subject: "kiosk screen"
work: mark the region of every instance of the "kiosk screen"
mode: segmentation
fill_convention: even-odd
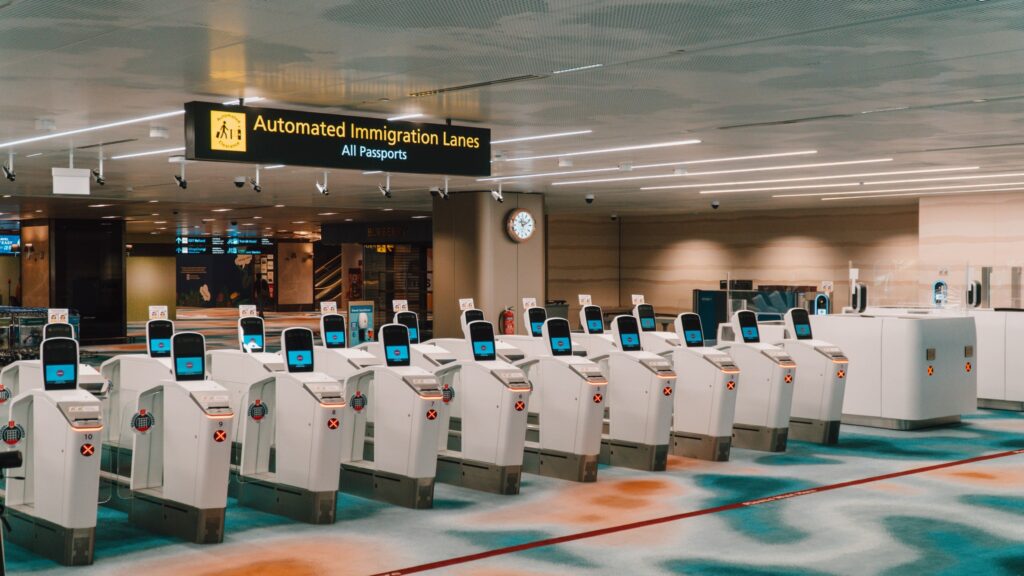
[[[418,316],[413,312],[401,312],[396,315],[395,321],[407,327],[409,332],[409,338],[410,344],[419,344],[418,323]]]
[[[185,332],[174,335],[172,339],[172,348],[174,360],[175,380],[180,381],[200,381],[205,379],[205,368],[204,364],[205,350],[205,342],[203,336],[197,333]]]
[[[306,328],[289,328],[283,332],[282,338],[283,348],[286,353],[286,364],[288,372],[310,372],[314,371],[313,352],[313,332]]]
[[[637,314],[640,324],[640,328],[644,331],[654,331],[656,327],[655,315],[653,306],[648,304],[642,304],[637,306]]]
[[[337,314],[330,314],[322,317],[321,324],[321,335],[325,348],[344,348],[346,344],[346,328],[344,316]]]
[[[602,334],[604,331],[604,326],[601,309],[596,306],[586,306],[584,310],[587,332],[591,334]]]
[[[759,335],[759,331],[755,314],[750,311],[742,311],[738,313],[738,318],[741,330],[741,336],[744,343],[756,343],[760,342]]]
[[[480,321],[469,324],[471,342],[475,361],[492,361],[496,360],[496,354],[493,327],[489,322]]]
[[[547,322],[549,343],[551,350],[552,356],[571,356],[572,352],[570,328],[567,320],[559,318],[555,318]]]
[[[791,311],[791,315],[796,339],[801,340],[807,340],[812,339],[812,332],[808,312],[803,309],[795,309]]]
[[[683,338],[687,347],[704,347],[704,342],[703,333],[700,318],[697,314],[688,313],[680,316],[683,332]]]
[[[541,337],[544,323],[547,318],[547,315],[545,309],[537,307],[528,309],[528,317],[530,325],[530,329],[532,337]]]
[[[60,337],[43,341],[41,352],[42,363],[44,367],[44,390],[68,390],[75,389],[77,385],[78,351],[75,341],[70,338]]]
[[[167,320],[154,320],[147,323],[148,354],[152,357],[171,357],[171,339],[173,335],[173,325],[171,321]]]
[[[258,317],[247,317],[239,320],[242,337],[242,347],[243,351],[252,352],[263,352],[264,348],[264,325],[262,319]]]
[[[618,332],[620,348],[625,352],[640,351],[642,350],[639,331],[636,319],[631,316],[621,316],[616,318],[616,327]]]

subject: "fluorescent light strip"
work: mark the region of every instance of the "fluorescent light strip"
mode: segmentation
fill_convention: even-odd
[[[673,141],[642,145],[631,146],[592,150],[554,154],[505,159],[508,162],[533,160],[553,158],[558,158],[618,152],[659,148],[698,144],[702,141],[697,139],[688,139],[690,140]]]
[[[116,160],[132,158],[146,156],[179,152],[184,151],[186,147],[178,147],[172,148],[135,153],[113,156],[112,155],[111,160]]]
[[[754,172],[812,168],[847,165],[887,162],[892,161],[892,158],[879,158],[862,160],[824,163],[789,165],[737,169],[699,172],[689,172],[682,174],[663,174],[657,175],[599,179],[553,182],[551,186],[557,186],[614,182],[631,181],[652,179],[675,178]]]
[[[238,105],[240,100],[247,104],[249,103],[261,101],[265,99],[264,97],[242,97],[220,103],[225,106]]]
[[[101,125],[45,135],[0,143],[0,148],[16,146],[29,143],[42,141],[95,131],[166,118],[185,114],[183,109],[177,111],[161,113],[142,117],[119,121]]]
[[[979,165],[978,166],[961,167],[934,169],[921,169],[881,172],[848,174],[825,176],[818,176],[748,181],[742,181],[696,184],[644,187],[640,190],[651,190],[712,187],[720,186],[743,185],[809,181],[865,177],[944,172],[971,170],[980,169]],[[703,194],[715,194],[723,191],[702,191]]]
[[[383,171],[376,170],[378,171],[366,171],[362,172],[363,175],[367,175],[378,174],[382,172]]]
[[[856,186],[855,187],[892,184],[966,180],[1024,176],[1024,172],[1016,173],[992,174],[965,176],[952,176],[932,178],[891,180],[866,182],[851,182],[831,184],[819,184],[788,186],[766,187],[739,189],[735,189],[719,192],[752,192],[775,191],[810,189],[830,188]],[[835,195],[840,195],[848,192],[830,192],[817,194],[813,193],[801,194],[799,196]]]
[[[632,166],[634,170],[641,169],[680,165],[713,163],[754,159],[758,159],[811,154],[817,154],[816,150],[734,157],[718,158],[689,161]],[[528,174],[477,179],[477,181],[499,181],[519,179],[526,179],[540,177],[556,176],[602,172],[622,171],[619,167],[603,168],[587,169],[568,171]]]
[[[37,153],[30,154],[24,157],[29,158],[40,156],[44,153],[39,152]]]
[[[1011,192],[1024,191],[1024,188],[1012,188],[1008,189],[975,190],[967,191],[937,192],[912,193],[894,194],[863,195],[855,196],[835,197],[821,198],[822,201],[852,200],[878,198],[911,197],[942,195],[973,194],[992,192]]]
[[[265,170],[270,170],[282,168],[286,166],[287,165],[281,164],[272,164],[274,165],[269,165],[261,167]]]
[[[1001,186],[1024,186],[1024,182],[1009,182],[1007,183],[989,183],[964,185],[934,186],[915,188],[889,189],[875,190],[858,190],[815,194],[811,193],[773,195],[772,198],[786,198],[807,197],[830,196],[857,195],[884,193],[894,193],[939,190],[948,190],[978,188],[994,187]]]
[[[761,159],[805,155],[810,155],[817,154],[818,150],[806,150],[804,151],[766,154],[720,158],[674,162],[640,165],[634,165],[632,169],[640,169],[675,166],[681,166],[700,164],[748,160]]]
[[[419,118],[425,115],[421,113],[411,113],[387,118],[387,121],[396,121],[412,119]]]
[[[584,130],[557,133],[505,139],[501,140],[492,140],[490,144],[499,144],[538,140],[562,137],[589,134],[594,131],[588,129]]]
[[[566,69],[553,71],[552,74],[556,75],[561,74],[580,71],[598,68],[603,67],[603,64],[597,63],[599,64],[594,64],[582,66]]]

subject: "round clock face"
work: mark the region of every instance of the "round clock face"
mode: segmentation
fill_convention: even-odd
[[[522,242],[527,240],[534,234],[536,227],[536,223],[533,216],[529,211],[518,209],[510,213],[507,223],[508,231],[510,238],[517,242]]]

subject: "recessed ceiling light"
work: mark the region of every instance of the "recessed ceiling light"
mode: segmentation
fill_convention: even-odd
[[[321,212],[323,213],[318,213],[319,216],[330,216],[335,215],[338,213],[336,212]]]
[[[293,221],[292,224],[300,225],[306,223],[306,221]]]
[[[253,216],[252,218],[256,220],[262,219],[262,216]]]
[[[690,172],[652,175],[582,180],[553,182],[551,186],[577,185],[584,184],[630,181],[671,178],[682,178],[698,176],[703,176],[764,171],[790,170],[871,163],[890,162],[893,158],[878,158],[872,159],[848,161],[791,165],[772,166],[698,172]]]
[[[150,232],[151,235],[159,235],[159,232],[155,231]]]
[[[151,213],[151,216],[160,216],[160,214],[158,213]]]
[[[427,215],[415,215],[410,218],[415,219],[425,219],[431,217]]]
[[[586,70],[598,68],[603,67],[603,64],[597,63],[598,64],[593,64],[581,66],[565,69],[553,71],[552,74],[555,75]]]
[[[255,224],[256,223],[252,223],[246,222],[248,223],[242,223],[243,226],[254,226]]]
[[[281,204],[277,204],[273,206],[276,208],[282,208],[286,206],[282,204]]]
[[[382,173],[382,171],[378,170],[374,171],[363,171],[362,174],[365,175],[369,175]]]
[[[173,148],[169,148],[156,150],[112,156],[110,160],[116,160],[133,158],[146,156],[171,153],[184,151],[186,147],[177,147]]]
[[[231,211],[231,209],[229,208],[218,208],[216,209],[212,209],[212,212],[224,212]]]
[[[284,233],[288,231],[285,229],[280,229],[276,231],[279,231],[277,232]]]
[[[387,212],[393,211],[395,209],[391,208],[383,208],[382,211]]]
[[[158,227],[157,230],[165,230],[168,228],[164,227]]]
[[[37,213],[42,213],[43,211],[42,209],[38,209],[34,211]]]
[[[4,193],[3,198],[9,198],[13,196],[10,194],[5,194]]]
[[[157,203],[160,201],[158,200],[152,200],[148,201],[148,203]]]
[[[950,172],[980,169],[980,166],[905,170],[881,172],[802,177],[748,181],[722,182],[714,183],[642,187],[641,190],[658,190],[665,189],[698,188],[737,185],[766,184],[774,183],[795,182],[850,178],[927,173]],[[716,191],[701,191],[708,194],[716,193]]]
[[[115,219],[119,217],[115,215],[104,215],[106,216],[102,216],[102,219]]]
[[[411,114],[406,114],[387,118],[387,121],[396,121],[413,119],[422,117],[425,115],[421,113],[409,113]]]
[[[215,221],[215,219],[209,218],[205,218],[201,220],[204,222],[211,222]]]
[[[492,140],[490,144],[499,144],[538,140],[588,134],[594,132],[588,128],[587,130],[583,130],[555,133],[522,137],[511,138],[499,140]]]
[[[543,155],[504,159],[505,162],[521,161],[578,156],[619,152],[660,148],[688,145],[700,144],[702,140],[696,139],[690,139],[686,140],[664,142],[649,144],[590,150]]]
[[[26,158],[30,158],[40,156],[44,153],[34,153],[26,156]]]
[[[92,204],[90,205],[87,206],[91,208],[96,208],[107,207],[111,206],[111,204]]]
[[[282,168],[286,166],[287,165],[281,164],[274,164],[272,165],[263,166],[264,171],[265,170],[270,170]]]
[[[136,123],[140,123],[184,114],[184,109],[164,113],[146,116],[89,127],[39,136],[18,140],[0,143],[0,148],[6,148],[29,143],[58,138],[99,130],[117,127]]]
[[[347,222],[351,222],[354,220],[351,218],[345,218],[344,221]]]
[[[155,224],[164,224],[167,222],[162,220],[160,221],[154,221]]]

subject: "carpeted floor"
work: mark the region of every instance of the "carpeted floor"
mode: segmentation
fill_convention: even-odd
[[[227,514],[226,540],[220,545],[199,546],[152,535],[128,525],[124,515],[101,507],[95,566],[65,569],[12,545],[8,547],[10,573],[101,575],[298,575],[399,573],[404,568],[542,540],[740,502],[749,503],[698,515],[444,566],[426,573],[503,576],[574,574],[640,575],[677,574],[1024,574],[1024,453],[1009,455],[816,492],[812,488],[1024,448],[1024,414],[985,411],[969,416],[963,425],[917,432],[896,432],[844,426],[839,445],[830,448],[791,441],[788,453],[768,454],[735,449],[730,463],[710,463],[671,457],[668,472],[650,473],[602,466],[597,483],[582,485],[525,474],[520,496],[496,496],[438,484],[434,510],[414,511],[345,495],[339,498],[336,526],[308,526],[243,508],[232,502]],[[755,500],[792,491],[791,497],[759,502]]]

